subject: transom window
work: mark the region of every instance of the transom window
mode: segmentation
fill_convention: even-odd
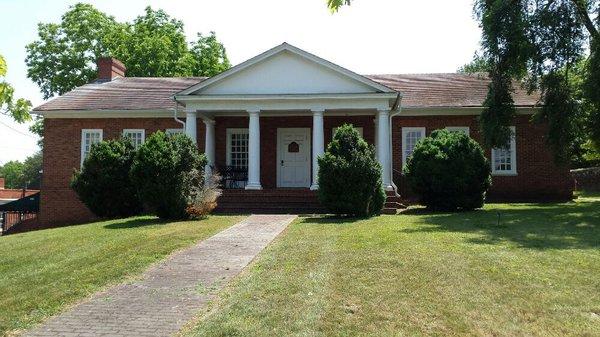
[[[445,128],[447,129],[446,130],[453,132],[462,132],[469,136],[470,134],[470,128],[467,126],[449,126]]]
[[[426,131],[424,127],[402,127],[402,161],[404,166],[408,158],[411,156],[416,145],[421,139],[425,138],[425,133]]]
[[[131,140],[137,150],[143,143],[145,139],[145,130],[143,129],[124,129],[123,132],[123,137],[125,137]]]
[[[491,150],[492,158],[492,173],[496,175],[517,175],[516,166],[516,151],[515,130],[515,126],[510,127],[510,128],[513,135],[508,148],[495,148]]]
[[[236,169],[248,169],[248,150],[249,136],[248,129],[243,129],[227,129],[227,165],[232,167]]]
[[[82,129],[81,152],[81,164],[82,166],[85,159],[89,153],[93,145],[98,143],[102,141],[102,129]]]

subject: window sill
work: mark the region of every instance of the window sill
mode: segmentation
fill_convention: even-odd
[[[517,172],[492,172],[492,176],[516,176],[518,175]]]

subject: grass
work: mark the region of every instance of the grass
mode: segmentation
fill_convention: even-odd
[[[0,335],[8,335],[19,330],[26,329],[97,291],[105,287],[138,275],[152,263],[162,259],[175,250],[183,248],[212,235],[238,221],[242,217],[222,216],[212,216],[202,221],[164,222],[152,217],[139,217],[52,229],[0,237]]]
[[[434,336],[470,335],[477,336],[600,336],[600,195],[586,195],[574,202],[562,204],[491,204],[479,211],[460,213],[428,213],[422,209],[413,209],[402,215],[384,216],[366,220],[349,220],[326,218],[301,218],[290,226],[282,236],[262,253],[257,261],[229,286],[186,334],[198,336]]]

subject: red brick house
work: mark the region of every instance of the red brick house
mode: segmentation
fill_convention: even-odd
[[[480,140],[477,119],[487,92],[488,81],[484,76],[457,74],[380,75],[359,75],[288,44],[284,43],[211,78],[127,78],[122,62],[110,58],[99,60],[99,80],[75,89],[38,107],[33,111],[45,117],[44,161],[40,220],[48,226],[89,220],[92,216],[69,187],[73,170],[79,168],[92,143],[126,134],[140,143],[150,134],[158,130],[187,133],[205,152],[213,169],[243,173],[241,180],[228,182],[227,189],[220,201],[222,209],[275,210],[279,207],[301,211],[316,207],[316,157],[322,154],[336,127],[351,122],[367,141],[375,145],[377,156],[383,167],[383,179],[386,190],[406,192],[400,173],[403,164],[417,141],[436,129],[445,128],[469,133],[476,140]],[[568,167],[555,165],[545,142],[545,126],[529,122],[539,98],[517,88],[514,97],[518,112],[513,124],[515,137],[509,150],[495,149],[487,153],[493,172],[493,184],[490,197],[518,199],[571,199],[573,186]]]

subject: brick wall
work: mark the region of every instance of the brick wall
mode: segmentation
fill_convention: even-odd
[[[73,172],[80,164],[81,129],[103,129],[103,139],[119,138],[123,129],[145,129],[147,138],[154,131],[182,127],[171,118],[90,119],[52,119],[46,118],[45,124],[44,155],[40,222],[45,226],[54,226],[92,220],[93,216],[79,200],[69,186]],[[516,130],[517,166],[518,176],[495,176],[490,194],[493,198],[528,199],[564,199],[572,196],[573,182],[567,167],[555,165],[550,152],[545,144],[545,126],[529,123],[529,116],[519,116],[515,121]],[[475,116],[433,116],[429,117],[395,117],[393,121],[393,159],[396,183],[404,194],[409,192],[398,173],[401,169],[402,161],[401,152],[402,146],[401,127],[425,127],[428,134],[436,129],[448,126],[468,126],[472,137],[477,140],[481,139]],[[260,120],[261,132],[261,181],[264,189],[276,188],[276,158],[277,128],[290,127],[312,128],[312,116],[270,117],[262,116]],[[348,121],[363,129],[363,135],[370,144],[374,142],[374,116],[325,116],[324,123],[326,144],[332,137],[332,129]],[[218,117],[216,121],[216,162],[218,166],[225,165],[226,157],[226,128],[248,128],[248,117]],[[204,149],[204,124],[199,118],[197,122],[198,144],[200,149]]]
[[[518,115],[513,124],[516,129],[516,148],[517,176],[492,176],[492,186],[489,193],[490,199],[501,200],[505,199],[516,200],[562,200],[571,198],[574,185],[568,166],[555,164],[551,153],[545,142],[546,126],[530,122],[530,116],[524,115]],[[481,137],[476,116],[420,116],[418,117],[395,117],[393,121],[393,144],[394,180],[399,187],[402,195],[409,195],[410,191],[399,174],[402,166],[402,127],[425,127],[428,136],[432,131],[449,126],[468,126],[470,130],[470,136],[476,140],[481,142]],[[486,157],[491,160],[490,150],[486,150]]]
[[[261,184],[264,189],[269,189],[276,188],[277,184],[277,128],[308,128],[312,130],[312,116],[290,116],[288,117],[260,117],[261,143]],[[374,138],[374,127],[373,116],[327,116],[324,119],[324,134],[326,147],[332,136],[332,132],[333,128],[338,127],[345,123],[352,123],[354,126],[363,128],[363,135],[368,142],[372,143]],[[248,128],[248,117],[221,117],[215,119],[216,155],[215,153],[217,167],[226,165],[226,128]]]
[[[139,118],[117,119],[55,119],[47,118],[43,120],[45,125],[42,188],[40,210],[40,223],[46,227],[56,226],[87,221],[94,219],[93,215],[79,200],[76,194],[69,186],[74,170],[80,168],[81,136],[81,129],[103,129],[103,139],[114,139],[120,137],[123,129],[145,129],[146,137],[158,130],[164,130],[168,128],[181,128],[181,124],[177,123],[173,118]],[[198,135],[204,135],[204,123],[198,119]],[[204,149],[204,137],[199,137],[198,142],[200,147]]]

